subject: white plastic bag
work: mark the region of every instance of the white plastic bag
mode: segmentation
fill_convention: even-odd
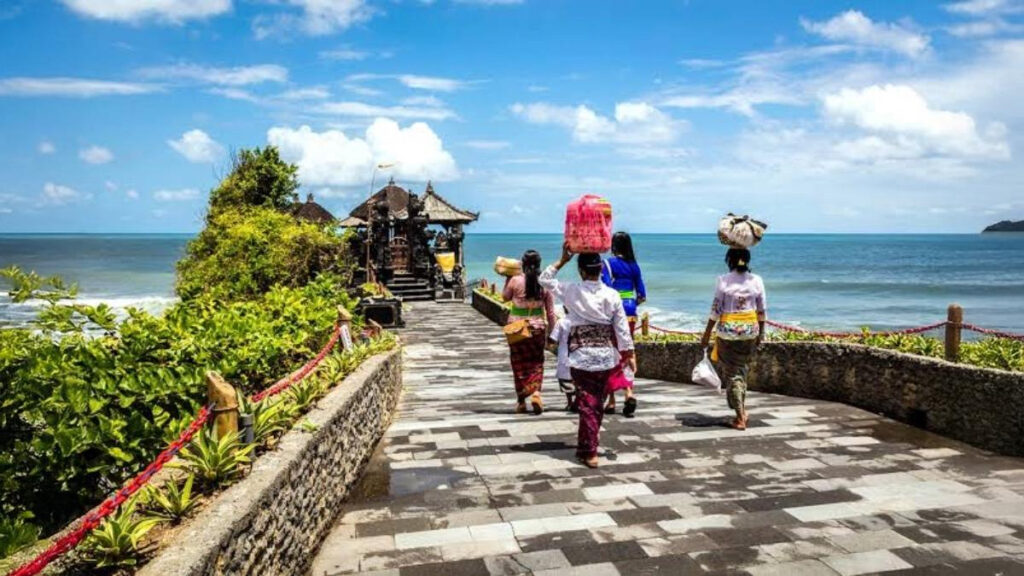
[[[694,368],[691,375],[691,382],[712,388],[720,394],[722,393],[722,384],[720,378],[709,357],[705,350],[703,358]]]

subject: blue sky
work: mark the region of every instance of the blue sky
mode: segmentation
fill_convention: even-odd
[[[376,175],[378,185],[390,177],[418,192],[430,178],[439,192],[463,207],[482,212],[477,232],[559,231],[566,201],[587,191],[607,196],[616,207],[617,226],[637,232],[713,232],[718,216],[728,211],[755,214],[780,232],[974,232],[995,220],[1024,218],[1024,169],[1019,161],[1024,123],[1024,1],[1008,0],[826,2],[822,1],[597,0],[4,0],[0,11],[0,232],[190,232],[199,229],[208,191],[228,169],[230,150],[273,143],[299,167],[303,188],[337,214],[344,214],[366,195],[377,163],[395,163]]]

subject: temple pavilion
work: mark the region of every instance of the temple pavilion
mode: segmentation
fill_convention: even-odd
[[[395,295],[407,300],[464,299],[466,290],[466,277],[464,261],[464,226],[476,221],[479,215],[456,207],[437,193],[429,181],[422,195],[415,194],[397,185],[393,180],[352,210],[349,216],[340,222],[340,226],[356,229],[355,242],[360,254],[359,265],[362,276],[369,281],[383,282]]]

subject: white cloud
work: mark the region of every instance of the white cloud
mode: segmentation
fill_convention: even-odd
[[[54,154],[57,149],[55,145],[52,142],[44,140],[39,143],[37,149],[39,154],[48,155]]]
[[[235,88],[210,88],[205,92],[223,97],[228,99],[258,103],[259,99],[251,93],[243,89]]]
[[[110,191],[115,191],[119,188],[118,187],[117,183],[109,180],[107,180],[104,184],[107,190]]]
[[[685,124],[672,118],[651,105],[643,102],[625,102],[616,104],[613,118],[602,116],[583,104],[575,107],[563,106],[556,106],[544,103],[516,104],[510,108],[513,113],[531,123],[560,125],[571,129],[575,140],[585,143],[613,143],[642,145],[653,144],[666,144],[676,140]]]
[[[87,199],[91,197],[91,195],[80,192],[70,187],[49,182],[43,185],[42,200],[43,204],[56,205],[63,205],[69,203]]]
[[[499,150],[504,149],[510,146],[510,142],[497,140],[472,140],[465,143],[466,147],[482,150]]]
[[[389,79],[395,80],[409,88],[428,91],[441,92],[452,92],[463,89],[473,84],[473,82],[451,78],[408,74],[379,74],[363,73],[351,75],[346,79],[350,82],[356,82],[372,80]]]
[[[913,57],[921,55],[928,50],[930,40],[928,36],[917,32],[903,25],[873,21],[857,10],[848,10],[826,21],[818,22],[802,19],[801,23],[804,29],[832,41],[841,42],[848,42],[862,47],[895,51]]]
[[[380,117],[387,117],[403,119],[420,119],[441,121],[457,117],[455,113],[449,109],[443,107],[389,106],[381,106],[351,101],[333,102],[323,104],[317,109],[320,113],[332,115],[375,118]]]
[[[214,67],[183,63],[167,66],[146,68],[139,71],[140,75],[147,78],[170,80],[181,80],[223,86],[244,86],[269,82],[279,83],[286,82],[288,78],[288,69],[282,66],[270,64],[232,67]]]
[[[179,140],[167,140],[168,145],[192,163],[213,163],[223,157],[225,151],[223,146],[214,140],[204,131],[197,129],[184,132]]]
[[[114,155],[109,149],[99,146],[94,145],[79,151],[79,158],[86,163],[96,165],[106,164],[114,160]]]
[[[394,163],[392,170],[396,177],[416,181],[434,180],[445,181],[459,178],[459,173],[454,158],[444,147],[442,141],[426,123],[418,122],[403,128],[393,120],[378,117],[367,129],[363,138],[350,137],[339,130],[316,132],[306,125],[296,129],[275,126],[268,131],[268,143],[278,147],[283,158],[298,165],[300,182],[305,186],[343,187],[367,184],[370,180],[374,165],[378,163]]]
[[[370,52],[345,47],[337,49],[321,51],[318,55],[322,59],[328,60],[351,61],[360,61],[365,60],[372,55]]]
[[[276,35],[285,34],[292,30],[299,30],[307,34],[316,36],[325,35],[344,30],[352,26],[369,20],[377,12],[364,0],[283,0],[283,4],[300,9],[302,14],[289,13],[258,17],[252,25],[257,38],[261,39]]]
[[[0,95],[33,97],[38,96],[72,97],[85,98],[115,95],[134,95],[152,93],[162,89],[158,86],[148,84],[121,82],[65,77],[15,77],[0,79]]]
[[[158,201],[165,202],[180,202],[193,200],[199,197],[200,193],[197,189],[185,188],[187,189],[171,190],[159,190],[153,193],[153,197]]]
[[[275,97],[282,100],[300,101],[303,100],[321,100],[329,98],[331,94],[326,88],[318,86],[312,87],[295,89],[284,92]]]
[[[895,143],[917,155],[923,155],[926,151],[946,155],[998,159],[1009,159],[1009,147],[1005,140],[1005,127],[998,123],[991,123],[984,136],[979,134],[974,119],[967,113],[933,109],[923,96],[911,87],[903,85],[875,85],[860,90],[846,89],[823,96],[825,117],[838,125],[851,125],[879,135],[895,138]],[[852,142],[846,146],[846,153],[864,152],[875,157],[882,151],[892,152],[892,141],[888,142],[876,138]]]
[[[229,12],[233,6],[231,0],[60,0],[71,10],[81,15],[96,19],[127,22],[137,22],[145,20],[154,20],[177,23],[193,19],[203,19]]]
[[[125,192],[126,197],[130,199],[138,199],[139,195],[136,189],[130,189]]]
[[[942,5],[944,9],[952,13],[978,17],[997,14],[1019,13],[1024,11],[1024,4],[1017,0],[965,0]]]

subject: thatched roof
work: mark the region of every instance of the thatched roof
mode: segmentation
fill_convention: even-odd
[[[327,210],[322,206],[314,201],[314,197],[311,192],[307,197],[306,203],[296,204],[293,210],[293,214],[296,218],[314,223],[327,224],[335,222],[335,217]]]
[[[369,218],[369,205],[385,199],[388,202],[391,219],[402,220],[408,218],[409,192],[395,184],[393,180],[383,188],[351,211],[349,217],[342,221],[341,226],[363,226]],[[427,187],[422,199],[424,203],[424,213],[427,217],[429,223],[438,224],[469,223],[477,220],[478,214],[460,209],[454,206],[434,191],[432,184],[428,182]]]
[[[468,223],[478,220],[479,214],[459,209],[454,206],[435,192],[429,181],[423,199],[425,207],[425,211],[430,221],[438,223]]]

